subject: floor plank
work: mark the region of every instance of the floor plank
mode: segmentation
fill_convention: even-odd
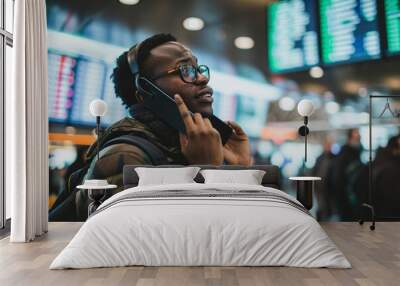
[[[8,238],[0,240],[0,286],[33,285],[69,286],[74,285],[125,285],[148,286],[178,286],[182,285],[205,286],[214,286],[218,285],[237,286],[296,285],[314,286],[325,285],[383,286],[399,285],[397,279],[400,272],[400,222],[379,222],[375,231],[370,231],[367,225],[360,226],[356,223],[344,222],[320,223],[330,237],[344,253],[352,264],[353,269],[315,269],[280,267],[128,267],[75,270],[65,270],[49,271],[48,267],[57,254],[64,248],[80,227],[82,223],[49,223],[49,233],[31,243],[10,243]]]

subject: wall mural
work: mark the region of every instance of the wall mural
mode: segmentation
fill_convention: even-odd
[[[189,47],[198,60],[198,65],[206,65],[209,69],[209,86],[213,89],[212,100],[213,114],[224,121],[234,121],[242,128],[249,140],[251,159],[254,164],[272,164],[278,166],[282,176],[281,188],[290,194],[296,196],[296,182],[288,181],[289,176],[311,175],[323,178],[321,182],[316,183],[312,214],[322,221],[356,220],[360,204],[366,199],[368,184],[366,179],[368,156],[368,115],[365,111],[366,97],[360,97],[359,101],[335,102],[333,95],[328,92],[303,92],[297,82],[280,77],[268,79],[259,67],[259,62],[243,62],[240,57],[234,57],[225,45],[212,45],[213,39],[200,37],[198,41],[186,36],[184,44]],[[50,215],[50,220],[86,220],[89,201],[87,192],[79,192],[73,195],[76,186],[92,176],[108,179],[110,184],[120,185],[122,173],[109,174],[114,170],[133,162],[151,164],[151,158],[144,159],[143,150],[105,163],[99,168],[92,163],[97,154],[96,137],[96,119],[89,111],[89,105],[95,99],[100,99],[107,104],[107,113],[101,119],[99,130],[104,145],[109,138],[111,126],[123,134],[132,114],[143,121],[159,126],[158,122],[140,109],[129,106],[132,102],[116,95],[114,70],[117,66],[117,59],[133,45],[161,31],[135,14],[143,24],[133,23],[128,13],[114,8],[97,11],[87,2],[47,0],[48,40],[49,101],[48,105],[50,140],[49,150],[50,168],[50,190],[49,209],[59,211]],[[392,122],[374,127],[373,152],[377,159],[397,156],[398,124]],[[317,108],[309,121],[308,163],[304,166],[304,142],[296,133],[302,119],[297,112],[296,105],[303,98],[310,99]],[[167,124],[157,136],[166,140],[163,144],[167,163],[186,163],[178,147],[182,143],[168,131],[171,126]],[[379,210],[382,215],[399,215],[398,199],[394,193],[380,197],[380,204],[386,207]],[[385,120],[390,116],[400,118],[400,109],[395,102],[376,102],[380,113],[373,116]],[[207,75],[205,69],[186,67],[172,71],[178,80],[174,86],[191,81],[191,73]],[[205,107],[211,100],[207,94],[211,90],[205,89],[200,100]],[[229,160],[234,164],[244,163],[243,158],[230,155]],[[134,130],[148,135],[146,127],[133,124]],[[182,35],[180,28],[174,28],[170,32]],[[128,93],[135,99],[135,90],[130,87]],[[201,44],[197,41],[211,42],[209,46]],[[109,192],[119,192],[119,187]],[[263,42],[264,52],[268,49]],[[388,144],[390,137],[393,144]],[[398,165],[397,158],[393,164]]]

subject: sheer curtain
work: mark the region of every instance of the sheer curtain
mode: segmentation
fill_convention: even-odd
[[[15,2],[14,35],[14,44],[13,53],[14,67],[12,79],[13,91],[12,96],[6,99],[6,187],[11,189],[11,233],[10,242],[28,242],[47,231],[48,225],[48,133],[47,88],[47,58],[46,15],[45,0],[19,0]]]

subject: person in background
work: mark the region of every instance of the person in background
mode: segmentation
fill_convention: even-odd
[[[357,192],[359,183],[361,179],[361,174],[363,169],[363,165],[360,157],[362,149],[361,148],[360,134],[358,129],[350,129],[347,133],[347,139],[345,145],[343,145],[339,153],[332,163],[332,171],[329,180],[333,190],[335,206],[341,221],[351,221],[355,219],[361,202]]]
[[[321,177],[322,181],[315,185],[315,194],[318,202],[317,219],[320,221],[329,220],[332,214],[333,193],[332,184],[331,186],[332,180],[328,179],[331,174],[332,167],[332,163],[336,156],[332,151],[332,146],[335,142],[332,136],[328,135],[325,139],[323,146],[323,151],[321,155],[316,159],[316,163],[312,171],[313,176]]]
[[[380,155],[377,154],[373,167],[373,198],[377,217],[400,217],[400,142],[400,134],[389,139],[387,146],[381,150]]]

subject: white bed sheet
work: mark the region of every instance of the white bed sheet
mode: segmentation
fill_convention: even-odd
[[[173,190],[203,190],[207,189],[220,190],[260,190],[285,197],[298,204],[294,198],[278,190],[261,186],[230,184],[200,184],[194,183],[159,186],[145,186],[128,189],[115,195],[103,203],[99,208],[103,210],[87,220],[72,240],[50,265],[50,269],[108,267],[135,265],[156,266],[277,266],[351,268],[350,264],[343,254],[331,240],[313,217],[288,204],[252,198],[160,198],[126,201],[113,204],[118,199],[133,192]]]

